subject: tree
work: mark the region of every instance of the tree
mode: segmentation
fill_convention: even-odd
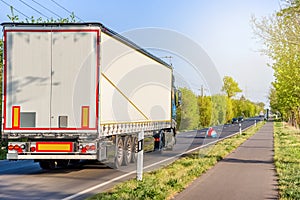
[[[230,98],[226,97],[226,116],[225,120],[226,122],[230,122],[231,120],[234,116],[233,106],[232,101]]]
[[[198,127],[202,127],[201,128],[210,126],[212,121],[212,101],[211,97],[207,96],[199,96],[198,99],[199,115],[200,113],[199,119],[199,123]]]
[[[224,76],[223,80],[223,84],[222,91],[224,91],[227,95],[228,98],[232,98],[233,97],[238,93],[242,92],[242,91],[239,87],[237,82],[235,81],[234,80],[232,77],[228,76]]]
[[[274,61],[271,65],[274,70],[274,74],[275,80],[272,84],[273,88],[270,92],[269,97],[271,109],[280,111],[285,120],[289,121],[292,125],[296,126],[300,124],[300,23],[299,25],[300,15],[299,11],[300,7],[300,0],[290,0],[285,2],[285,7],[269,18],[264,18],[260,21],[253,18],[254,29],[257,36],[264,42],[265,48],[263,52]]]
[[[181,88],[182,96],[182,102],[181,107],[178,111],[180,121],[177,121],[178,126],[180,130],[190,130],[198,128],[199,118],[199,111],[197,102],[197,98],[195,94],[190,90],[187,88]]]
[[[212,98],[213,109],[212,112],[212,125],[217,125],[226,123],[226,108],[227,104],[226,99],[227,97],[223,95],[217,94],[218,95],[213,95]]]
[[[25,21],[20,21],[20,20],[19,16],[14,14],[14,10],[13,6],[10,7],[11,13],[11,15],[7,15],[7,16],[11,22],[15,22],[24,23],[24,22],[29,23],[75,23],[76,21],[76,17],[73,11],[69,16],[70,17],[62,18],[55,19],[51,17],[50,19],[45,20],[40,17],[39,18],[35,18],[34,16],[29,17],[31,18],[26,18]]]

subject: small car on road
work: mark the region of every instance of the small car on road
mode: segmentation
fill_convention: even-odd
[[[238,122],[243,122],[244,120],[243,116],[239,116],[241,117],[238,117]]]
[[[233,124],[238,123],[238,118],[232,118],[231,123]]]

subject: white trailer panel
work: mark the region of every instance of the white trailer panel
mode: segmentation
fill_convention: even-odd
[[[75,132],[94,130],[95,134],[97,131],[98,107],[99,47],[100,27],[86,28],[46,27],[5,27],[4,34],[5,42],[4,85],[4,132],[14,132],[31,131],[35,132],[46,131],[63,132],[71,130]]]
[[[36,113],[40,116],[36,118],[34,124],[28,124],[28,126],[33,125],[40,127],[49,127],[50,105],[50,97],[51,87],[50,83],[51,61],[51,33],[47,32],[23,32],[7,31],[5,39],[5,54],[4,77],[4,122],[5,128],[13,128],[13,106],[20,106],[22,110],[30,113]]]
[[[172,78],[172,68],[131,42],[98,24],[92,25],[53,25],[37,26],[19,24],[19,26],[5,26],[4,30],[5,46],[4,50],[6,61],[4,65],[4,123],[3,127],[4,133],[40,133],[104,133],[101,135],[107,135],[136,132],[141,130],[152,131],[171,127],[172,121],[171,104]]]
[[[117,39],[106,33],[101,33],[101,82],[100,86],[101,112],[100,119],[102,124],[137,122],[171,122],[171,100],[172,78],[172,69],[168,67]]]

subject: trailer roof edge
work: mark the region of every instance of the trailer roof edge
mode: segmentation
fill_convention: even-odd
[[[25,26],[23,27],[30,26],[42,27],[49,26],[58,26],[56,27],[65,26],[96,26],[100,27],[101,31],[102,31],[108,34],[114,38],[127,45],[133,48],[143,54],[149,57],[163,65],[167,67],[172,69],[172,66],[156,56],[146,50],[142,48],[132,41],[123,36],[100,23],[101,22],[95,22],[75,23],[22,23],[8,22],[4,22],[0,25],[4,27]]]

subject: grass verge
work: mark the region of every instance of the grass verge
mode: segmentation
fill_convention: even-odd
[[[278,174],[278,178],[279,190],[280,199],[300,199],[300,131],[293,128],[289,126],[285,123],[279,122],[274,123],[274,138],[275,154],[275,158],[274,156],[276,170]]]
[[[263,126],[264,122],[254,127],[251,128],[241,134],[222,141],[214,145],[187,155],[177,160],[171,164],[158,170],[143,174],[143,181],[136,181],[136,179],[132,179],[117,185],[109,191],[98,194],[87,199],[90,200],[116,200],[120,199],[127,200],[141,199],[146,200],[158,200],[169,199],[186,188],[190,183],[216,164],[217,162],[225,157],[261,128]]]

